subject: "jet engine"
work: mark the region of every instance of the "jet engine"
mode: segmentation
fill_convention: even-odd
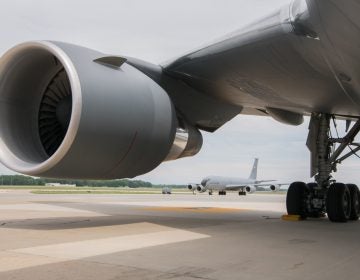
[[[278,192],[280,190],[281,186],[279,185],[271,185],[270,188],[270,190],[274,192]]]
[[[255,193],[256,192],[256,188],[253,186],[247,186],[245,189],[246,192],[250,194]]]
[[[200,185],[197,186],[197,191],[201,193],[206,192],[206,188],[204,186]]]
[[[188,187],[189,190],[192,191],[196,191],[198,186],[201,186],[197,184],[189,184]]]
[[[0,60],[0,161],[12,170],[29,175],[46,177],[96,179],[130,178],[149,172],[164,161],[193,155],[200,151],[202,143],[201,133],[178,117],[169,96],[157,83],[140,71],[126,63],[126,58],[105,55],[90,49],[60,42],[36,41],[19,45],[8,51]]]

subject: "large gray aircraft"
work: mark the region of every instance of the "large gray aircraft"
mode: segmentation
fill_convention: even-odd
[[[289,188],[287,199],[287,213],[304,217],[318,217],[326,213],[332,222],[358,220],[360,211],[359,190],[355,185],[336,182],[332,175],[337,169],[337,165],[360,149],[354,139],[360,130],[360,0],[296,0],[272,14],[207,46],[162,65],[154,65],[134,58],[111,55],[67,43],[51,41],[38,41],[23,43],[9,50],[0,59],[0,160],[9,168],[18,172],[35,176],[98,179],[133,177],[149,172],[163,162],[197,154],[202,146],[201,131],[214,132],[238,114],[267,116],[288,125],[301,125],[306,115],[311,117],[307,146],[311,153],[311,173],[316,183],[294,182]],[[332,137],[329,126],[335,118],[347,121],[348,131],[344,137]]]
[[[251,172],[248,178],[244,178],[213,176],[209,176],[203,179],[200,184],[189,184],[188,189],[192,191],[197,191],[201,193],[208,191],[209,195],[212,195],[214,191],[218,191],[219,195],[226,195],[227,191],[238,191],[239,195],[253,194],[257,191],[258,187],[269,187],[271,191],[275,192],[279,191],[282,185],[287,185],[289,184],[278,183],[280,182],[274,183],[277,180],[258,180],[257,175],[258,165],[259,159],[255,158]]]

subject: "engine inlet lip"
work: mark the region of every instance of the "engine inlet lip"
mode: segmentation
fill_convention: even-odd
[[[16,46],[5,53],[1,60],[6,62],[9,61],[23,52],[27,49],[36,48],[47,51],[57,57],[63,66],[69,79],[72,93],[72,106],[70,123],[62,143],[54,154],[43,162],[33,162],[25,161],[9,150],[5,143],[0,138],[0,158],[3,164],[14,171],[31,175],[36,175],[48,171],[60,162],[68,152],[74,141],[79,127],[82,109],[82,93],[80,80],[75,67],[68,55],[59,47],[56,44],[56,42],[46,41],[30,41]]]

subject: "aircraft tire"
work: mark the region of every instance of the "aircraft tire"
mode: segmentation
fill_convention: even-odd
[[[297,215],[302,217],[306,219],[307,215],[305,207],[305,199],[308,192],[308,188],[306,184],[302,182],[293,182],[289,187],[286,200],[287,211],[289,215]]]
[[[350,192],[351,200],[351,212],[349,220],[354,221],[355,221],[359,220],[360,214],[360,192],[358,187],[354,184],[347,184],[347,186]]]
[[[326,215],[325,211],[318,210],[314,210],[312,211],[307,213],[307,217],[312,218],[322,218],[326,217]],[[316,183],[308,183],[307,186],[309,193],[314,192],[314,191],[318,186],[318,184]]]
[[[329,220],[333,222],[343,223],[347,222],[350,218],[351,212],[351,195],[349,189],[345,184],[339,183],[335,183],[330,186],[327,194],[326,203],[327,212]]]

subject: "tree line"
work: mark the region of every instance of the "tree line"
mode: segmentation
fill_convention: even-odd
[[[115,187],[144,188],[171,187],[176,188],[184,187],[186,186],[174,185],[153,185],[152,183],[139,180],[120,179],[112,180],[83,180],[61,179],[37,178],[28,176],[18,175],[0,175],[0,185],[5,185],[9,186],[13,185],[24,186],[44,186],[49,183],[59,183],[65,185],[75,185],[81,187],[85,186],[92,187]]]

